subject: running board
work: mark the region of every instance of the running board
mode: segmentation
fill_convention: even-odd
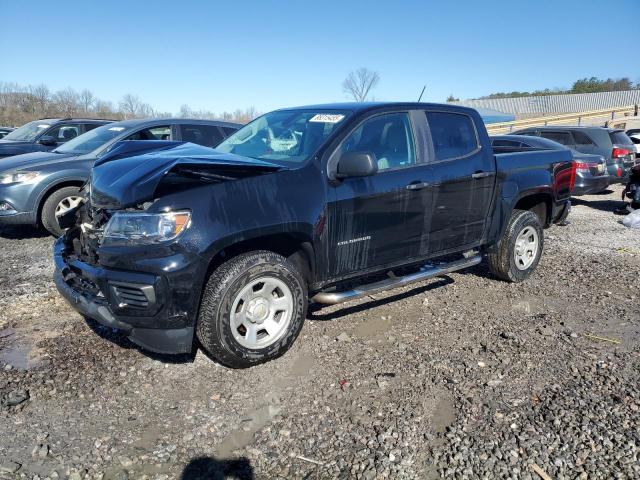
[[[481,255],[475,255],[473,256],[448,263],[434,264],[427,264],[421,268],[418,272],[399,277],[394,277],[369,284],[362,285],[351,290],[339,292],[321,292],[315,295],[311,300],[317,303],[328,305],[338,304],[346,301],[369,295],[390,289],[404,286],[409,284],[474,266],[480,263],[482,259]]]

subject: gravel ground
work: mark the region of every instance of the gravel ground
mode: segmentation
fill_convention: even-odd
[[[217,365],[200,352],[194,358],[156,356],[137,349],[118,334],[82,320],[56,293],[52,282],[51,239],[30,228],[4,228],[0,233],[0,478],[138,479],[201,478],[527,478],[640,478],[640,316],[638,278],[640,263],[640,232],[624,228],[611,212],[619,203],[620,187],[610,194],[585,197],[575,203],[568,226],[546,230],[545,251],[536,274],[524,284],[509,284],[492,279],[485,266],[339,306],[312,310],[300,337],[290,352],[278,360],[247,370],[230,370]]]

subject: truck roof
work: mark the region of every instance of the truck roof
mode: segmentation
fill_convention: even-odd
[[[339,102],[333,103],[300,106],[280,109],[278,110],[345,110],[357,113],[371,110],[397,107],[402,108],[410,108],[414,109],[421,108],[441,108],[443,107],[447,109],[467,111],[477,111],[472,108],[458,105],[437,103],[411,102]]]

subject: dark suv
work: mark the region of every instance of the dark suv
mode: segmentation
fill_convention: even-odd
[[[30,122],[10,132],[0,139],[0,158],[27,153],[41,151],[49,151],[82,134],[102,125],[112,122],[114,120],[98,119],[65,118],[61,119],[43,119]]]
[[[607,168],[611,183],[626,183],[631,168],[635,162],[635,146],[623,130],[600,127],[562,126],[546,126],[544,127],[532,127],[512,133],[516,135],[530,135],[544,137],[583,153],[601,155],[607,160]]]

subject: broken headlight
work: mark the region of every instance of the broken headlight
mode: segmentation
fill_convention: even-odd
[[[104,230],[102,242],[103,246],[114,245],[129,245],[150,244],[168,241],[176,238],[189,226],[191,215],[190,211],[177,211],[179,212],[154,213],[132,212],[117,212],[111,217]]]

